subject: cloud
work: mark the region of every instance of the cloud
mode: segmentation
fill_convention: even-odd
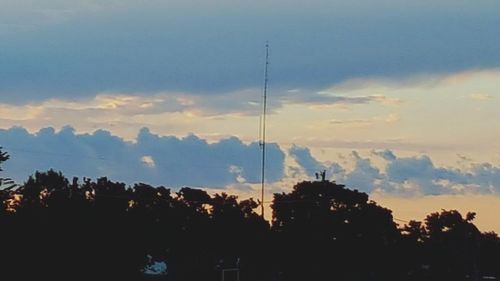
[[[378,102],[383,103],[389,98],[382,96],[377,95],[363,96],[344,96],[336,94],[330,90],[324,90],[315,92],[300,90],[295,90],[293,91],[288,91],[287,93],[280,96],[280,100],[284,103],[289,104],[319,105],[349,104],[365,104]]]
[[[390,150],[386,149],[385,150],[377,151],[375,151],[371,152],[375,155],[377,155],[388,161],[393,161],[397,159],[396,155]]]
[[[0,12],[0,29],[2,57],[0,99],[21,102],[35,99],[88,97],[104,91],[149,93],[163,91],[198,92],[208,95],[262,87],[264,43],[269,38],[271,45],[270,89],[293,89],[297,88],[320,89],[357,77],[403,77],[420,73],[448,73],[469,69],[499,67],[500,32],[497,27],[500,23],[500,4],[496,1],[483,1],[481,5],[468,1],[442,1],[437,5],[430,5],[424,1],[409,3],[393,0],[379,1],[377,5],[368,0],[352,1],[335,1],[313,0],[305,4],[299,1],[230,1],[224,0],[202,1],[139,1],[135,0],[113,1],[63,1],[59,0],[37,1],[22,1],[6,0]]]
[[[470,97],[473,100],[482,101],[486,101],[494,99],[494,97],[490,95],[481,93],[473,93],[475,94],[471,94]]]
[[[66,127],[59,131],[49,127],[42,129],[35,133],[31,133],[20,127],[0,130],[0,143],[13,157],[5,164],[5,174],[21,182],[36,170],[46,170],[51,168],[62,171],[66,176],[93,177],[107,176],[112,179],[129,183],[140,182],[176,187],[187,185],[222,189],[227,188],[236,189],[240,188],[247,193],[260,181],[260,147],[258,143],[244,143],[234,136],[215,142],[209,142],[192,134],[182,138],[153,134],[147,127],[141,130],[134,141],[127,141],[104,130],[98,130],[90,134],[77,134],[73,128]],[[381,192],[399,196],[449,194],[500,194],[500,167],[489,163],[461,162],[460,168],[436,166],[430,157],[426,155],[407,157],[400,157],[391,150],[377,150],[372,152],[370,157],[365,157],[354,150],[342,163],[318,161],[308,148],[294,145],[288,149],[287,154],[295,163],[285,168],[285,154],[277,144],[268,143],[266,173],[269,187],[278,190],[285,188],[284,183],[290,184],[305,177],[314,178],[316,173],[325,170],[330,178],[351,188],[370,193]]]
[[[382,177],[379,170],[372,165],[369,159],[360,157],[358,153],[354,152],[351,156],[354,161],[354,169],[349,171],[338,163],[322,163],[315,159],[308,148],[300,147],[294,145],[288,151],[290,155],[298,164],[300,168],[304,170],[305,174],[311,177],[315,176],[315,173],[325,170],[330,177],[339,183],[346,184],[349,188],[356,189],[367,192],[370,192],[374,190],[376,180],[381,179]]]
[[[294,145],[288,150],[291,157],[298,163],[300,167],[304,168],[307,175],[311,177],[315,175],[315,173],[325,170],[326,166],[314,158],[311,154],[310,150],[305,147],[301,147]]]
[[[161,119],[166,120],[165,115],[181,115],[186,117],[207,118],[214,118],[226,116],[235,116],[240,117],[257,116],[261,114],[261,90],[253,89],[247,89],[237,91],[208,96],[195,93],[174,92],[142,93],[101,93],[93,97],[73,99],[59,99],[53,98],[37,102],[29,102],[20,104],[6,103],[0,103],[0,120],[4,120],[6,125],[19,125],[31,128],[39,128],[49,125],[58,127],[62,126],[61,121],[80,127],[85,122],[87,127],[101,128],[111,124],[131,125],[136,128],[150,125],[152,119],[156,120]],[[361,96],[355,97],[327,95],[308,91],[295,92],[291,94],[287,91],[274,93],[268,100],[268,109],[270,114],[275,113],[286,105],[313,105],[321,107],[326,107],[334,105],[352,105],[370,103],[383,103],[384,99],[380,96]],[[331,124],[337,124],[334,119]]]
[[[226,138],[212,144],[192,134],[182,138],[155,135],[145,128],[140,131],[135,142],[128,142],[103,130],[98,130],[91,134],[76,134],[73,128],[66,127],[57,132],[52,128],[46,128],[32,134],[20,127],[0,130],[0,143],[12,156],[5,166],[5,173],[19,181],[25,179],[36,170],[46,170],[51,168],[62,171],[66,176],[93,177],[107,176],[113,179],[131,183],[142,181],[154,184],[176,187],[186,185],[209,187],[223,187],[233,184],[250,184],[260,182],[260,147],[258,143],[245,144],[236,137]],[[284,154],[277,144],[269,143],[267,147],[267,181],[271,183],[282,179],[284,167]]]
[[[155,168],[156,165],[154,160],[152,156],[146,155],[141,158],[141,160],[143,163],[145,165],[151,168]]]
[[[466,168],[436,167],[429,156],[425,155],[410,157],[399,157],[391,150],[375,151],[371,154],[387,161],[385,167],[377,167],[370,158],[363,158],[354,150],[351,155],[352,168],[347,168],[337,163],[322,163],[313,157],[309,149],[295,146],[288,151],[308,177],[313,177],[314,171],[327,170],[327,174],[337,182],[344,183],[349,187],[359,189],[366,192],[378,191],[402,195],[422,194],[426,195],[449,194],[477,193],[486,194],[500,194],[500,168],[489,163],[472,163]]]
[[[375,117],[364,119],[333,119],[329,120],[326,124],[322,125],[315,124],[310,127],[323,128],[329,128],[333,126],[336,127],[354,128],[371,126],[376,123],[380,123],[381,121],[385,123],[395,123],[400,121],[400,117],[397,113],[392,113],[384,117]]]
[[[107,12],[130,5],[130,1],[122,1],[108,0],[104,1],[94,0],[74,0],[70,3],[66,1],[56,0],[48,0],[44,1],[28,0],[19,1],[13,0],[2,0],[2,9],[0,12],[0,35],[13,34],[21,32],[36,31],[52,25],[64,24],[90,14]]]
[[[333,119],[328,122],[328,124],[333,126],[337,126],[354,127],[363,127],[372,125],[373,121],[374,120],[368,119],[355,119],[345,120]]]

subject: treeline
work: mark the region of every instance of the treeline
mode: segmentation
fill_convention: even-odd
[[[398,225],[389,210],[369,200],[368,195],[329,181],[299,182],[290,193],[275,194],[272,203],[273,218],[271,223],[264,220],[254,211],[260,206],[255,200],[240,200],[235,196],[223,193],[210,196],[206,191],[185,187],[174,193],[168,188],[137,184],[131,187],[103,178],[96,180],[74,178],[70,181],[59,172],[51,171],[36,173],[20,186],[13,186],[11,181],[0,180],[0,239],[1,243],[0,278],[7,280],[131,280],[221,280],[223,269],[233,268],[239,270],[241,280],[346,280],[477,280],[500,277],[500,240],[495,232],[481,233],[473,224],[475,213],[469,213],[463,216],[456,210],[430,214],[423,222],[412,221],[404,225]],[[0,164],[9,158],[6,154],[0,152]],[[229,271],[225,281],[233,277]]]

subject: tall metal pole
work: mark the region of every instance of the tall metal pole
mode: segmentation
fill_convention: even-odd
[[[261,137],[260,144],[262,153],[261,160],[261,215],[263,219],[264,217],[265,181],[265,171],[266,149],[266,126],[267,104],[267,96],[268,76],[269,54],[269,45],[266,41],[266,55],[265,68],[264,81],[263,98],[261,126]]]

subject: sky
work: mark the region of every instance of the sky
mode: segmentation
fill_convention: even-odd
[[[266,176],[268,199],[275,192],[288,192],[296,181],[313,179],[315,172],[326,170],[328,178],[369,193],[401,219],[423,219],[426,214],[444,208],[477,211],[480,229],[500,231],[500,225],[494,218],[500,211],[500,200],[500,100],[500,2],[492,0],[469,1],[323,0],[300,1],[156,0],[73,0],[0,0],[0,145],[12,155],[3,172],[21,183],[36,170],[61,169],[67,176],[92,177],[106,176],[126,183],[143,182],[175,188],[186,185],[258,197],[260,174],[259,122],[264,72],[266,40],[270,46],[267,137],[268,143]]]

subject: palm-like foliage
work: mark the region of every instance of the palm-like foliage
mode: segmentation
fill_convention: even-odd
[[[0,189],[5,190],[10,190],[17,186],[11,178],[6,178],[0,177]],[[7,152],[2,151],[2,147],[0,147],[0,172],[3,171],[1,164],[9,159],[10,157]]]

